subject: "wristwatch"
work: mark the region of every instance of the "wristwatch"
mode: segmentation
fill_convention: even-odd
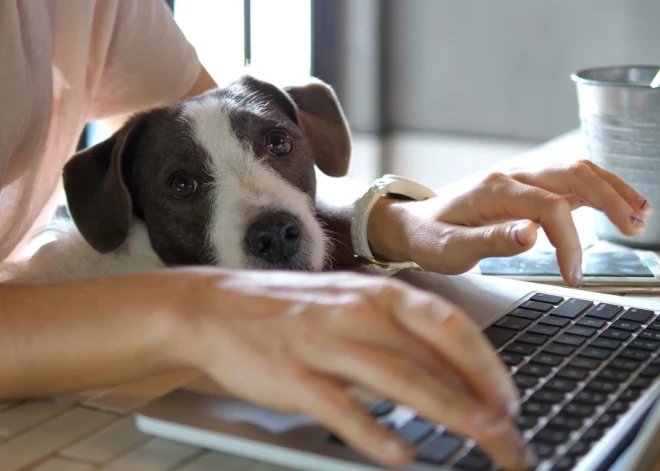
[[[374,206],[379,199],[384,196],[401,197],[419,201],[435,197],[436,193],[424,186],[412,180],[392,174],[387,174],[374,181],[366,193],[355,203],[351,225],[351,238],[355,257],[362,266],[369,272],[386,275],[391,275],[404,269],[419,268],[415,262],[390,262],[376,259],[371,250],[368,240],[367,229],[369,217]]]

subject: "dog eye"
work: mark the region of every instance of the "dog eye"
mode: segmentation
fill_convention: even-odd
[[[169,185],[171,193],[174,197],[180,199],[188,197],[193,194],[196,190],[198,186],[197,182],[184,173],[179,173],[174,175],[170,178]]]
[[[277,156],[282,156],[287,154],[291,151],[292,147],[292,141],[286,133],[282,131],[271,131],[266,137],[266,146],[270,154]]]

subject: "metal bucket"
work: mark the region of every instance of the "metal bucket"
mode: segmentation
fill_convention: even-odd
[[[632,186],[660,212],[660,88],[651,88],[650,85],[660,66],[621,66],[615,67],[585,69],[570,76],[576,84],[582,132],[585,137],[589,158],[598,165],[614,173]],[[595,212],[595,235],[601,239],[633,247],[652,249],[660,249],[660,214],[653,214],[647,222],[647,229],[642,235],[631,237],[625,236],[600,212]]]

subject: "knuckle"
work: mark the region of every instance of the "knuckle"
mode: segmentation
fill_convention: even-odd
[[[545,197],[544,205],[546,209],[545,212],[552,216],[556,216],[566,212],[570,212],[570,205],[566,198],[556,194],[550,194]]]
[[[483,183],[487,185],[488,185],[498,184],[506,181],[510,178],[508,176],[501,172],[491,172],[484,178]]]
[[[570,168],[573,173],[580,178],[589,176],[593,174],[593,168],[591,162],[585,159],[581,159],[571,164]]]

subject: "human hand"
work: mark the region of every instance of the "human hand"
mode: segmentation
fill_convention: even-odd
[[[389,430],[378,423],[349,391],[352,386],[361,387],[393,401],[411,407],[428,420],[443,424],[455,434],[475,438],[482,449],[504,467],[524,470],[533,464],[533,454],[528,452],[513,421],[519,397],[507,370],[485,338],[461,310],[440,298],[394,280],[351,273],[328,273],[320,274],[244,271],[227,277],[201,276],[184,286],[179,312],[183,321],[178,344],[172,350],[184,364],[202,370],[232,395],[259,405],[283,411],[306,413],[367,456],[387,466],[401,466],[414,457],[414,451]]]
[[[551,243],[555,248],[562,277],[572,286],[580,286],[582,278],[582,250],[571,212],[582,206],[588,206],[603,212],[623,234],[630,236],[638,235],[646,229],[645,220],[654,212],[649,203],[630,186],[612,173],[584,160],[570,164],[549,166],[534,170],[514,170],[506,173],[493,173],[471,188],[448,201],[438,198],[417,202],[381,203],[380,214],[372,213],[369,230],[369,238],[374,253],[391,260],[411,260],[430,271],[447,274],[456,274],[468,271],[484,258],[516,255],[531,249],[537,240],[537,227],[542,227]],[[383,229],[390,224],[390,231]]]

